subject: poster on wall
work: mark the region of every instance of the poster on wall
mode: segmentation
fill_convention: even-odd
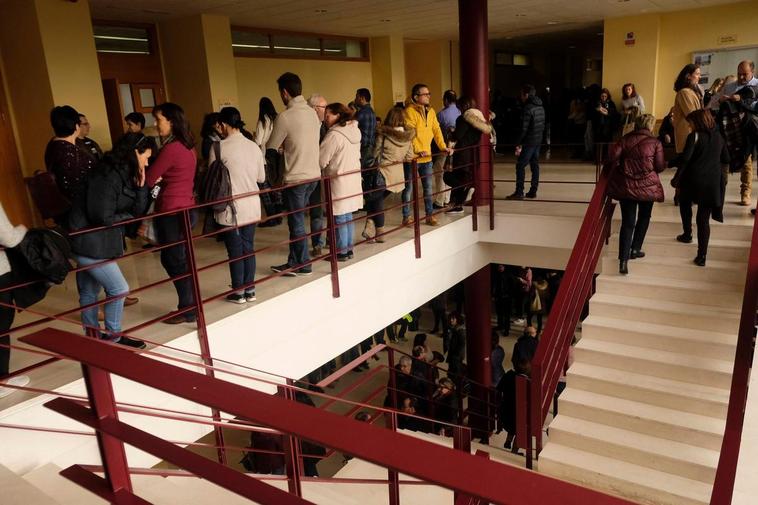
[[[693,53],[693,63],[700,66],[701,73],[701,77],[699,83],[701,85],[708,85],[710,81],[710,69],[714,52],[704,52],[702,53]]]

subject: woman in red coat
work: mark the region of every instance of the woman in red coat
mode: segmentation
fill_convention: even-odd
[[[653,202],[664,202],[664,192],[658,174],[666,168],[662,144],[652,133],[655,122],[654,116],[647,114],[638,117],[635,123],[635,131],[625,136],[611,148],[608,161],[611,165],[612,169],[608,186],[608,195],[619,201],[622,215],[622,222],[619,243],[619,273],[626,275],[628,271],[627,260],[645,257],[642,247],[652,212]]]

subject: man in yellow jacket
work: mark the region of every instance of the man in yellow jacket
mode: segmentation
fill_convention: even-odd
[[[431,155],[431,144],[433,140],[441,151],[445,151],[449,154],[453,151],[447,147],[434,110],[430,105],[430,93],[428,87],[424,84],[415,84],[412,89],[411,98],[404,111],[406,129],[414,128],[416,135],[412,141],[414,153],[417,157],[418,173],[421,178],[426,214],[426,224],[433,226],[439,225],[433,214],[433,198],[432,193],[433,171],[433,163]],[[406,185],[402,195],[404,204],[402,209],[403,219],[403,225],[411,224],[410,211],[410,204],[412,194],[411,173],[411,163],[404,163]]]

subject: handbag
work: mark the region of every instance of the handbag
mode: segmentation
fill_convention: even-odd
[[[63,215],[71,209],[71,203],[67,197],[61,192],[56,182],[54,174],[48,171],[37,170],[33,176],[25,179],[33,201],[40,213],[43,219],[51,219]]]
[[[155,226],[153,219],[144,219],[141,223],[137,232],[138,236],[144,239],[148,243],[153,245],[157,245],[158,241]],[[151,214],[155,212],[154,211],[155,202],[154,201],[150,203],[147,214]]]
[[[542,307],[541,300],[538,293],[537,294],[537,290],[535,290],[534,293],[530,308],[531,308],[531,312],[536,313],[540,312],[542,311]]]

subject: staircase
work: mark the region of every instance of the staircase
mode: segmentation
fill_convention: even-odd
[[[751,233],[750,226],[713,224],[706,268],[692,264],[697,245],[677,243],[673,238],[682,231],[674,218],[668,222],[652,222],[644,245],[646,257],[629,262],[629,276],[618,275],[618,236],[614,234],[604,255],[588,317],[582,322],[582,337],[574,352],[575,360],[567,375],[567,387],[559,400],[559,412],[549,429],[549,440],[539,457],[539,471],[645,504],[666,505],[701,505],[709,503],[724,430]]]

